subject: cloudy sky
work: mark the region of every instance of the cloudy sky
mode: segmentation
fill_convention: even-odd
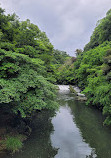
[[[98,20],[104,17],[106,13],[111,7],[111,0],[0,0],[1,5],[0,6],[6,10],[6,13],[10,13],[10,14],[15,12],[20,18],[20,20],[23,20],[30,19],[31,22],[39,26],[40,29],[45,32],[53,45],[54,45],[55,49],[63,50],[65,51],[72,56],[74,56],[76,48],[77,49],[83,49],[85,45],[89,40]]]

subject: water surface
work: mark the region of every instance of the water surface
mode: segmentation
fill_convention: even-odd
[[[60,105],[60,109],[56,113],[52,112],[44,111],[36,116],[34,122],[34,128],[32,133],[29,139],[25,142],[24,147],[21,152],[17,153],[12,156],[10,155],[3,158],[60,158],[111,158],[111,130],[103,125],[103,122],[104,118],[101,114],[101,112],[96,109],[87,107],[83,102],[76,101],[74,95],[69,93],[68,86],[62,86],[59,88],[61,88],[58,94],[58,101]]]

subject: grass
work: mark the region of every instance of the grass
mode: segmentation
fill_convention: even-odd
[[[17,151],[22,148],[23,144],[20,137],[8,136],[5,143],[6,145],[6,149],[9,151],[13,152],[13,153]]]

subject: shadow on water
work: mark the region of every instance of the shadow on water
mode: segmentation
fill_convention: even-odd
[[[75,117],[74,120],[76,123],[76,124],[80,130],[82,134],[83,138],[86,142],[90,144],[90,146],[96,150],[97,157],[100,158],[111,158],[111,134],[110,129],[104,126],[103,125],[104,118],[103,117],[100,111],[96,110],[98,109],[89,108],[78,102],[69,101],[69,105],[72,111],[72,113]]]
[[[17,153],[12,156],[10,155],[3,158],[55,158],[53,157],[57,154],[58,150],[57,148],[52,147],[51,143],[50,136],[53,131],[53,126],[51,122],[52,117],[54,116],[55,112],[51,111],[43,111],[39,113],[38,113],[36,117],[34,119],[33,124],[33,130],[32,134],[31,134],[29,139],[25,142],[24,147],[21,151]]]
[[[86,155],[86,158],[91,158],[95,157],[100,158],[111,158],[111,133],[110,128],[103,126],[103,124],[104,118],[99,110],[89,107],[85,106],[85,103],[84,103],[77,101],[73,98],[71,97],[74,95],[70,94],[65,96],[64,95],[62,99],[60,99],[60,103],[61,105],[65,105],[67,101],[68,108],[69,106],[71,110],[71,114],[73,115],[73,121],[79,129],[83,140],[85,142],[92,148],[91,154],[90,155]]]

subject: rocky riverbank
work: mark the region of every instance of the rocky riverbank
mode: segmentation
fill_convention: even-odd
[[[87,98],[83,93],[82,95],[82,91],[76,86],[69,85],[70,92],[73,93],[74,93],[75,97],[76,95],[75,99],[82,101],[86,101],[87,99]]]

